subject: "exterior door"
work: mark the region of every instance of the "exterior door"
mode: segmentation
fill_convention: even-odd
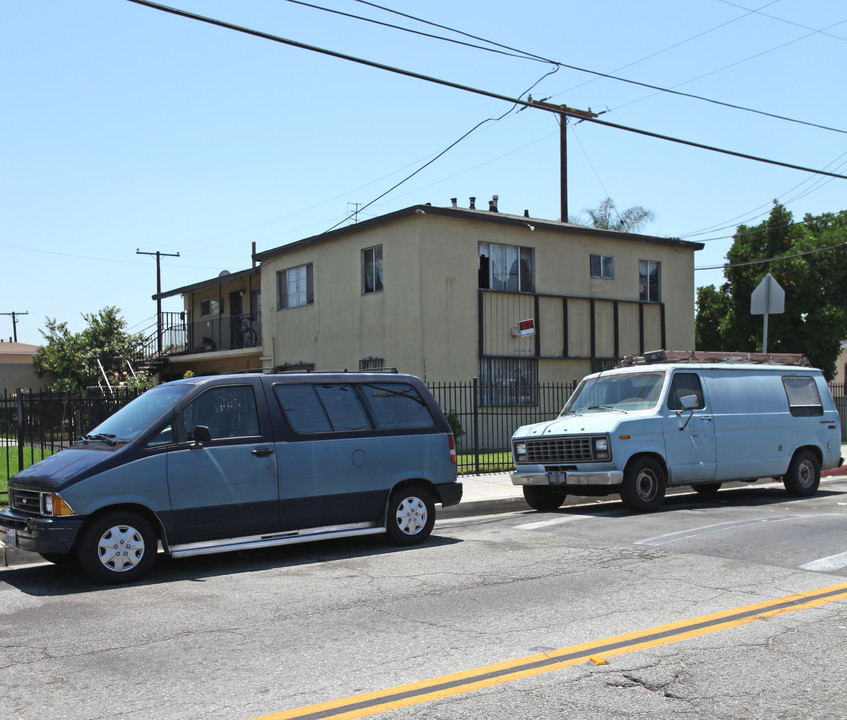
[[[173,542],[181,543],[260,534],[276,530],[278,525],[278,492],[276,458],[264,402],[257,402],[257,393],[262,400],[263,387],[257,381],[238,385],[223,385],[211,388],[195,399],[180,415],[177,421],[180,443],[168,455],[168,482],[172,510]]]
[[[681,484],[714,480],[716,471],[716,448],[715,425],[711,410],[708,406],[700,378],[695,372],[677,371],[673,376],[664,412],[663,427],[667,461],[670,471],[669,483]],[[681,398],[692,395],[697,398],[697,405],[691,410],[683,408]]]

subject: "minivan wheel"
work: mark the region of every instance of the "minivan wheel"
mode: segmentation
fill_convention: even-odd
[[[819,487],[820,477],[820,464],[816,456],[813,452],[806,450],[797,453],[792,460],[787,473],[783,477],[784,486],[789,494],[796,497],[806,497],[814,495]]]
[[[662,503],[665,495],[666,485],[666,478],[665,473],[660,463],[649,457],[633,460],[626,468],[621,489],[621,497],[624,503],[634,512],[647,512],[657,510]]]
[[[523,485],[523,495],[528,505],[532,508],[538,511],[552,511],[560,508],[566,497],[566,489],[563,487],[558,487],[531,485]]]
[[[386,529],[391,540],[397,545],[413,545],[425,541],[431,533],[435,522],[435,510],[434,503],[430,494],[424,487],[413,485],[395,489],[390,496],[387,511]]]
[[[150,523],[139,514],[129,511],[116,511],[97,517],[83,529],[78,546],[77,555],[81,567],[91,577],[102,582],[111,583],[122,583],[134,581],[149,571],[155,561],[157,549],[157,537]]]

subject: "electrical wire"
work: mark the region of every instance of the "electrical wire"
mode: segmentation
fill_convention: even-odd
[[[847,241],[834,245],[793,254],[771,258],[752,261],[741,263],[736,263],[713,266],[701,267],[695,267],[694,271],[726,269],[772,263],[816,254],[822,252],[835,250],[843,247],[847,247]]]
[[[847,179],[845,175],[837,174],[712,146],[606,121],[593,117],[586,117],[564,107],[547,106],[542,107],[532,102],[477,88],[368,60],[256,30],[145,0],[126,0],[133,3],[186,18],[283,44],[341,59],[397,74],[515,104],[542,109],[608,127],[641,135],[763,163],[811,173]]]

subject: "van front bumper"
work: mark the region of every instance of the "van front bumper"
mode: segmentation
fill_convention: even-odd
[[[623,479],[623,471],[605,471],[595,472],[573,471],[525,472],[518,470],[510,475],[513,485],[520,485],[583,486],[613,486],[622,484]]]
[[[80,518],[52,518],[27,516],[13,511],[5,507],[0,512],[0,537],[4,540],[6,547],[47,554],[67,554],[71,552],[76,537],[84,521]]]

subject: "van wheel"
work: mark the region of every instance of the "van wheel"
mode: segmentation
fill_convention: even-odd
[[[115,511],[96,518],[87,525],[82,532],[78,547],[77,556],[82,569],[91,577],[102,582],[111,583],[121,583],[132,582],[148,572],[155,561],[157,549],[157,537],[150,523],[139,514],[129,511]]]
[[[394,490],[389,499],[387,514],[386,529],[390,538],[395,544],[405,546],[417,544],[426,540],[431,534],[435,520],[435,507],[430,493],[423,487],[416,485],[400,487]]]
[[[633,460],[626,468],[621,489],[621,497],[624,503],[634,512],[647,512],[657,510],[662,503],[665,495],[666,483],[666,477],[662,466],[655,460],[648,457]]]
[[[526,501],[531,508],[540,511],[552,511],[560,508],[566,497],[566,488],[531,485],[523,485],[523,494]]]
[[[819,487],[820,477],[820,464],[816,456],[813,452],[807,450],[796,453],[787,472],[783,477],[784,486],[789,494],[796,497],[806,497],[814,495]]]

